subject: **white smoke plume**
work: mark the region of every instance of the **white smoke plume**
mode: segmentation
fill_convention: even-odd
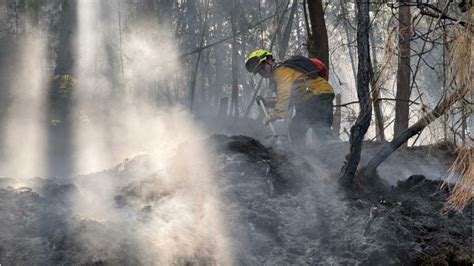
[[[47,124],[45,107],[47,78],[46,67],[46,40],[38,33],[27,33],[18,40],[19,45],[17,49],[14,71],[15,75],[11,79],[11,83],[8,87],[11,99],[7,114],[5,129],[4,152],[4,159],[0,161],[0,176],[13,176],[19,178],[36,176],[40,176],[46,174],[46,168],[44,163],[46,143],[45,132]]]
[[[123,242],[130,241],[136,247],[141,263],[166,265],[197,261],[204,261],[208,263],[227,264],[231,263],[230,245],[220,213],[220,202],[209,157],[209,152],[205,147],[203,132],[194,125],[189,114],[178,107],[164,109],[150,97],[161,86],[165,86],[179,66],[173,40],[164,33],[167,29],[130,29],[126,32],[119,32],[110,25],[117,25],[117,16],[99,19],[100,5],[98,1],[79,1],[78,13],[77,60],[76,73],[77,85],[74,89],[74,162],[76,174],[86,174],[110,168],[125,159],[143,155],[147,163],[136,167],[131,171],[125,162],[123,170],[111,171],[85,176],[78,176],[74,181],[78,189],[73,199],[73,215],[82,219],[96,221],[109,227],[115,232],[122,232]],[[80,237],[94,258],[107,259],[107,252],[100,251],[115,249],[108,245],[107,237],[91,228],[84,231]],[[121,91],[118,85],[125,85],[125,91]],[[110,45],[112,41],[119,45]]]

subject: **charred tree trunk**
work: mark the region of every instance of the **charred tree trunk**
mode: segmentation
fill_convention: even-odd
[[[398,136],[408,128],[409,120],[409,101],[411,92],[410,83],[410,77],[411,73],[410,68],[410,48],[411,26],[411,16],[409,2],[408,0],[399,0],[400,5],[399,10],[399,53],[398,60],[397,83],[396,99],[400,99],[396,102],[395,106],[396,114],[395,112],[394,133],[394,138]]]
[[[311,27],[311,32],[308,32],[308,45],[309,55],[315,57],[319,59],[329,68],[329,57],[328,36],[326,27],[325,22],[322,0],[312,0],[308,1],[308,5]]]
[[[370,58],[369,45],[369,0],[357,1],[358,16],[357,37],[357,47],[359,60],[358,62],[357,85],[357,91],[359,100],[360,112],[355,124],[351,127],[350,144],[350,152],[347,157],[347,160],[341,171],[339,181],[341,185],[347,187],[352,184],[359,163],[363,140],[370,124],[372,111],[370,98],[369,87],[370,80],[369,73]]]
[[[369,162],[365,168],[365,171],[368,176],[373,176],[376,172],[379,165],[383,162],[398,148],[402,145],[407,142],[408,139],[421,132],[425,127],[438,118],[444,114],[452,106],[461,99],[469,92],[470,88],[466,87],[450,96],[451,97],[444,97],[436,106],[433,110],[418,121],[413,125],[404,131],[399,134],[395,139],[385,145]]]

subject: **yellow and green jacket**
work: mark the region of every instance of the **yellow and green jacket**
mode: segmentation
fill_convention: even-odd
[[[273,116],[278,119],[284,119],[290,105],[297,105],[302,104],[312,97],[321,94],[333,94],[334,91],[330,84],[315,71],[308,71],[308,68],[296,66],[293,64],[287,64],[284,62],[276,66],[273,73],[273,77],[275,84],[277,97],[274,111],[273,112]]]

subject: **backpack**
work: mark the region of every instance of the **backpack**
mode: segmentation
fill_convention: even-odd
[[[316,65],[316,68],[319,72],[321,76],[322,77],[327,81],[329,77],[329,72],[326,66],[323,62],[318,59],[314,57],[310,57],[309,59]]]
[[[312,57],[308,58],[303,56],[294,56],[289,59],[285,61],[280,64],[282,66],[286,66],[303,73],[311,78],[323,77],[324,79],[328,80],[329,73],[327,68],[324,63],[316,58]]]

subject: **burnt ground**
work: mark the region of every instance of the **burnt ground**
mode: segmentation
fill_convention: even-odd
[[[322,263],[377,265],[469,265],[473,264],[472,251],[472,204],[462,213],[450,213],[445,216],[440,213],[448,194],[447,190],[436,192],[441,182],[430,180],[421,175],[414,175],[394,186],[382,181],[376,182],[377,186],[370,186],[362,193],[356,193],[339,190],[335,185],[334,177],[324,177],[325,171],[321,175],[303,158],[291,153],[283,156],[265,147],[253,139],[242,136],[227,137],[216,136],[220,153],[231,157],[241,153],[242,158],[233,160],[250,162],[254,167],[237,168],[235,173],[227,168],[222,171],[227,176],[239,176],[238,171],[247,171],[239,174],[242,182],[254,187],[246,189],[232,188],[238,201],[246,206],[242,224],[248,223],[252,225],[247,233],[254,248],[253,252],[258,264],[307,264],[312,265]],[[259,176],[268,183],[262,190],[266,192],[266,197],[260,196],[255,187],[255,181],[246,179]],[[293,220],[304,220],[296,224]],[[247,174],[253,170],[257,174]],[[275,247],[264,246],[269,243]],[[261,233],[266,237],[258,237]]]
[[[337,147],[329,148],[319,156],[306,156],[289,151],[277,152],[250,137],[215,135],[208,141],[214,148],[215,183],[222,201],[221,212],[232,243],[234,265],[415,265],[472,265],[472,204],[461,213],[450,213],[445,216],[441,215],[441,209],[448,194],[446,190],[435,193],[440,184],[436,177],[417,175],[408,176],[393,185],[386,181],[377,182],[361,193],[344,192],[336,185],[334,173],[339,169],[322,169],[333,159]],[[72,194],[87,197],[79,181],[35,178],[24,180],[12,178],[0,178],[0,264],[5,265],[19,265],[32,264],[47,265],[94,264],[98,265],[137,264],[153,264],[156,258],[147,253],[134,231],[128,232],[128,223],[133,220],[132,228],[146,228],[157,223],[150,223],[166,203],[181,195],[180,188],[169,190],[154,178],[157,174],[146,155],[125,161],[115,168],[81,177],[82,182],[93,184],[105,176],[112,178],[115,188],[110,193],[111,208],[127,215],[108,220],[74,216]],[[198,249],[195,255],[176,259],[175,264],[207,265],[215,262],[209,254],[202,255]],[[83,239],[93,239],[94,245],[86,245]],[[416,165],[411,155],[405,155]],[[102,194],[101,186],[96,189]]]

